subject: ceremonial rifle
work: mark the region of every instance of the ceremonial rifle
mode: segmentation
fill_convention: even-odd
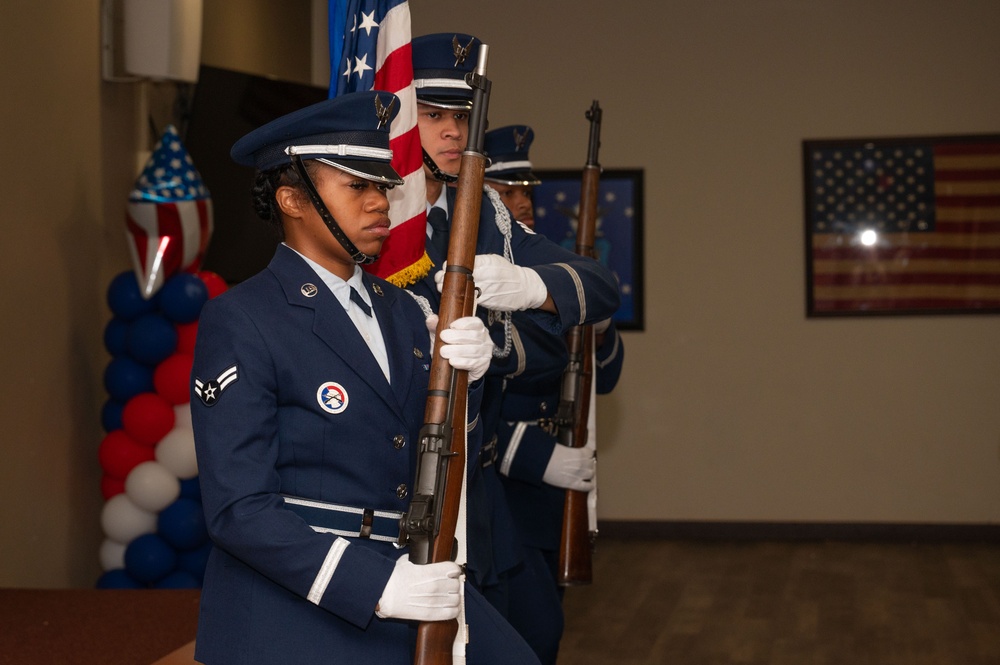
[[[592,325],[580,325],[572,328],[566,335],[569,361],[563,373],[559,406],[556,418],[560,443],[579,448],[587,445],[589,433],[589,421],[594,364],[594,333]],[[588,584],[592,581],[592,550],[598,532],[590,530],[588,507],[588,492],[566,490],[559,556],[558,581],[561,586]],[[594,244],[596,229],[598,192],[601,169],[598,160],[602,111],[596,99],[586,114],[590,122],[590,128],[587,160],[583,170],[577,233],[576,253],[580,255],[595,258]]]
[[[439,310],[439,319],[430,373],[424,423],[420,435],[414,495],[401,523],[401,543],[410,545],[410,560],[419,565],[453,560],[466,463],[466,421],[468,378],[467,371],[454,370],[440,354],[441,342],[440,332],[447,329],[456,319],[473,314],[474,294],[473,274],[486,162],[483,146],[491,82],[486,77],[488,46],[480,43],[477,68],[466,76],[466,81],[473,89],[473,103],[469,121],[469,143],[462,155]],[[453,644],[458,631],[458,621],[420,622],[418,626],[414,665],[451,665]]]

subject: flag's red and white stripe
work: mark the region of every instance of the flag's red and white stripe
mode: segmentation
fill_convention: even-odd
[[[200,266],[213,229],[212,203],[210,199],[194,199],[167,203],[146,201],[129,203],[127,207],[127,224],[130,250],[138,282],[144,297],[149,298],[162,287],[166,277],[180,271],[196,271]]]
[[[429,271],[430,265],[425,253],[426,221],[426,188],[417,118],[416,94],[413,79],[410,15],[408,3],[403,2],[389,9],[379,25],[374,89],[392,92],[400,98],[400,110],[390,129],[390,147],[393,151],[392,165],[405,180],[405,184],[389,192],[390,207],[391,234],[384,244],[379,260],[367,268],[373,273],[401,286],[415,282]]]

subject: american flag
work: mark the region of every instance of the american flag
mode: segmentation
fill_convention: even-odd
[[[809,314],[993,311],[1000,309],[1000,137],[982,136],[919,140],[827,142],[805,141],[804,148],[807,190],[806,197],[810,266]]]
[[[400,98],[401,108],[390,129],[390,146],[393,151],[392,165],[406,182],[389,192],[391,235],[384,243],[379,260],[365,269],[402,287],[414,283],[427,274],[432,265],[425,252],[426,226],[426,194],[417,117],[412,65],[410,15],[407,0],[329,0],[331,70],[330,96],[375,89],[392,92]]]
[[[179,271],[195,272],[199,269],[213,230],[213,213],[210,195],[174,127],[166,127],[151,156],[135,183],[127,207],[126,224],[130,240],[129,247],[135,273],[143,296],[148,299],[158,291],[168,278]]]

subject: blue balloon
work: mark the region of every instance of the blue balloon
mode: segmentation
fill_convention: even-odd
[[[199,579],[190,573],[183,571],[175,570],[153,585],[156,589],[195,589],[200,587],[201,583]]]
[[[159,581],[175,568],[177,560],[177,555],[174,549],[157,534],[145,534],[134,539],[126,547],[124,558],[126,571],[134,578],[141,582],[152,583]]]
[[[103,404],[101,416],[103,429],[107,432],[123,428],[122,419],[122,413],[124,408],[124,404],[113,399],[109,399]]]
[[[107,301],[110,308],[115,315],[127,321],[131,320],[142,314],[154,311],[156,307],[155,297],[148,300],[143,298],[137,281],[134,272],[130,270],[119,274],[114,278],[109,286],[107,294]]]
[[[158,313],[149,313],[141,316],[132,322],[129,326],[127,334],[127,348],[129,355],[139,362],[150,365],[157,365],[176,351],[178,337],[177,332],[172,323]]]
[[[201,502],[187,498],[179,498],[161,511],[158,517],[157,532],[168,544],[178,550],[189,550],[199,547],[208,540],[208,536]]]
[[[122,356],[112,360],[106,368],[104,376],[104,384],[107,391],[112,398],[120,402],[124,403],[139,393],[155,391],[153,380],[153,368],[142,364],[127,356]]]
[[[129,323],[123,319],[119,318],[112,318],[105,327],[104,334],[104,343],[106,348],[111,355],[116,357],[125,354],[127,350],[126,343],[126,339]]]
[[[101,589],[137,589],[146,588],[146,585],[134,579],[123,569],[113,569],[107,571],[101,575],[96,584],[96,588]]]
[[[200,484],[198,476],[192,478],[180,480],[180,497],[192,499],[200,501],[201,495]]]
[[[199,548],[192,550],[178,552],[176,570],[187,572],[195,576],[201,584],[203,579],[209,556],[212,550],[213,546],[211,542],[207,542]]]
[[[164,315],[172,321],[179,323],[189,323],[197,320],[203,306],[208,299],[208,289],[204,282],[195,275],[188,273],[178,273],[169,279],[162,288],[159,295],[159,304]]]

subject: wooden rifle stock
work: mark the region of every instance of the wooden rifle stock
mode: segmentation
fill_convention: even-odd
[[[563,375],[560,402],[559,433],[560,443],[574,447],[585,447],[588,441],[592,383],[594,370],[594,331],[591,325],[580,325],[571,329],[566,336],[569,362]],[[589,584],[592,580],[592,551],[596,534],[589,531],[588,492],[566,490],[559,556],[558,583],[563,586]],[[591,123],[587,161],[583,171],[581,186],[581,197],[578,221],[576,251],[579,255],[596,258],[594,247],[595,243],[598,195],[601,168],[598,162],[599,138],[602,112],[596,99],[586,114]]]
[[[447,329],[456,319],[473,314],[474,296],[473,274],[486,162],[483,147],[490,82],[485,76],[489,47],[481,43],[477,68],[467,79],[474,91],[468,146],[462,156],[450,233],[434,351],[430,371],[424,425],[421,431],[415,491],[409,512],[404,517],[402,531],[410,536],[411,560],[417,563],[434,563],[453,560],[466,463],[466,415],[468,380],[467,371],[454,370],[440,354],[441,342],[440,332]],[[459,622],[451,621],[422,622],[418,625],[414,665],[451,665],[453,648]]]

